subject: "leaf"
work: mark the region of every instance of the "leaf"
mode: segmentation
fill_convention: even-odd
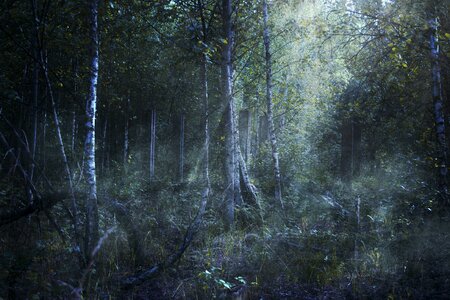
[[[450,33],[445,33],[445,37],[448,39],[450,39]]]
[[[235,281],[236,280],[243,284],[246,284],[246,280],[241,276],[237,276],[239,277],[235,277]]]
[[[225,288],[230,290],[232,288],[232,284],[222,279],[220,279],[216,280],[217,283],[222,286],[225,287]]]

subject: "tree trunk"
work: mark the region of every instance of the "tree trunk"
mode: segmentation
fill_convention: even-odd
[[[240,169],[240,174],[241,182],[243,186],[243,190],[246,197],[245,196],[246,203],[258,209],[260,209],[260,205],[257,191],[255,186],[251,183],[249,174],[248,173],[245,162],[241,153],[239,153]]]
[[[360,123],[359,123],[356,118],[349,117],[351,118],[345,118],[341,126],[341,159],[340,164],[341,176],[342,180],[349,182],[353,177],[358,176],[360,172],[361,160],[361,140],[362,140]]]
[[[263,115],[259,117],[258,132],[258,145],[259,145],[265,142],[268,138],[268,119],[266,114]]]
[[[181,183],[183,182],[184,178],[184,159],[185,151],[184,147],[185,147],[184,143],[185,135],[185,115],[181,113],[180,119],[179,148],[179,179]]]
[[[266,89],[267,109],[267,113],[269,132],[272,153],[273,165],[275,184],[275,201],[280,204],[281,207],[284,208],[281,191],[281,175],[279,163],[279,155],[274,125],[273,114],[272,89],[272,62],[270,46],[270,34],[268,24],[268,9],[267,0],[263,0],[263,15],[264,29],[263,34],[265,50],[266,70]]]
[[[248,161],[250,157],[251,150],[250,152],[251,144],[250,134],[251,130],[251,114],[249,109],[244,109],[246,110],[241,110],[239,113],[239,134],[241,151],[243,152],[243,157],[245,162],[249,162]]]
[[[282,102],[283,107],[279,122],[279,132],[282,132],[284,129],[286,125],[286,115],[288,112],[289,104],[288,106],[289,100],[289,91],[288,80],[288,76],[286,73],[284,80],[286,84],[285,89],[284,87],[283,104]]]
[[[234,225],[234,205],[240,202],[240,193],[239,178],[235,175],[239,176],[238,163],[236,152],[236,139],[235,108],[233,93],[233,80],[232,51],[234,41],[233,36],[231,16],[232,16],[232,5],[231,0],[223,0],[222,12],[224,36],[226,43],[223,48],[223,80],[224,88],[223,92],[226,105],[225,133],[226,151],[226,176],[227,180],[226,195],[226,209],[225,218],[228,228],[232,228]]]
[[[57,111],[52,87],[48,73],[48,67],[47,60],[43,56],[42,51],[40,54],[40,60],[43,71],[52,109],[53,117],[55,125],[59,149],[63,162],[65,174],[66,175],[69,189],[71,202],[71,211],[75,237],[75,247],[78,252],[80,260],[81,265],[83,261],[81,253],[80,240],[81,242],[79,227],[80,226],[78,208],[76,201],[74,190],[74,187],[72,179],[72,174],[67,157],[63,140],[62,136],[60,123]]]
[[[205,48],[201,58],[201,65],[200,74],[202,86],[203,102],[204,126],[204,161],[203,178],[205,189],[204,187],[203,197],[206,202],[208,200],[211,188],[209,173],[209,143],[210,139],[209,126],[209,104],[208,81],[208,55]],[[202,38],[204,46],[206,46],[208,42],[208,30],[204,13],[204,4],[202,0],[198,0],[197,2],[201,20],[202,28]]]
[[[48,125],[47,120],[47,112],[48,111],[44,110],[43,119],[43,124],[42,133],[43,131],[42,138],[41,150],[42,160],[42,172],[45,177],[45,171],[47,159],[46,150],[47,130]]]
[[[76,135],[77,129],[76,115],[75,108],[72,113],[72,124],[71,135],[72,133],[71,140],[71,149],[72,157],[74,156],[75,152]]]
[[[106,110],[103,123],[102,134],[102,147],[101,166],[101,171],[100,169],[102,176],[103,176],[108,165],[108,155],[109,155],[107,139],[108,127],[108,110]]]
[[[362,138],[361,125],[357,118],[354,118],[352,122],[352,173],[352,177],[356,177],[360,175],[361,167],[361,146]]]
[[[37,111],[38,107],[39,79],[39,58],[40,54],[39,43],[39,23],[37,11],[37,0],[32,0],[33,20],[32,49],[33,47],[33,61],[32,96],[32,122],[33,122],[31,151],[32,159],[35,159],[37,143],[38,114]],[[34,169],[34,165],[32,162],[30,165],[30,180],[33,181]]]
[[[352,158],[352,125],[350,120],[346,118],[343,122],[341,126],[341,150],[340,167],[341,179],[345,181],[349,181],[351,177],[352,167],[351,156]]]
[[[90,12],[91,22],[90,35],[91,51],[89,77],[89,89],[87,101],[86,112],[87,121],[86,124],[87,131],[85,145],[85,152],[87,165],[86,170],[86,174],[89,188],[88,197],[86,205],[86,219],[85,254],[89,256],[94,247],[99,237],[98,226],[99,218],[98,214],[97,193],[96,171],[95,158],[95,126],[97,106],[97,87],[98,79],[99,57],[98,24],[98,6],[99,0],[92,0],[90,3]]]
[[[211,187],[209,173],[209,145],[210,141],[209,124],[209,101],[208,84],[207,61],[207,54],[203,54],[202,57],[201,68],[201,72],[200,76],[201,76],[203,100],[204,125],[204,139],[205,137],[204,144],[204,174],[203,172],[205,186],[208,191],[208,196]],[[202,29],[206,31],[206,28]]]
[[[123,158],[123,164],[124,168],[126,168],[128,163],[129,151],[129,121],[130,101],[130,96],[128,96],[126,102],[125,119],[124,138]]]
[[[440,55],[440,51],[438,43],[438,19],[436,18],[429,21],[432,28],[430,36],[430,41],[432,64],[432,93],[434,105],[434,109],[435,129],[438,143],[437,147],[438,171],[438,188],[446,199],[448,191],[447,188],[447,147],[445,133],[445,121],[443,111],[443,103],[441,79]]]
[[[79,131],[79,125],[76,118],[77,118],[77,113],[76,115],[77,108],[75,103],[74,105],[72,118],[73,116],[72,123],[72,143],[71,145],[72,157],[74,157],[76,148],[78,129]],[[74,94],[77,95],[79,94],[79,87],[78,80],[79,76],[78,69],[78,58],[75,58],[73,64],[73,69],[74,75],[73,73],[74,79]],[[84,160],[84,158],[81,159]]]
[[[151,113],[150,137],[150,180],[154,180],[155,174],[155,154],[156,134],[156,110],[152,110]]]

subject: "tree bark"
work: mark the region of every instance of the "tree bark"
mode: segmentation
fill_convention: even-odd
[[[86,228],[85,245],[86,255],[92,252],[99,237],[98,211],[97,196],[96,168],[95,161],[95,126],[97,106],[97,89],[98,79],[99,57],[98,22],[98,6],[99,0],[92,0],[90,3],[90,16],[91,20],[90,29],[90,41],[91,51],[89,77],[89,89],[87,101],[86,112],[87,121],[86,126],[87,131],[85,145],[85,153],[87,166],[86,169],[86,174],[89,188],[86,206]]]
[[[432,93],[434,105],[434,109],[435,129],[437,138],[438,178],[438,187],[444,197],[447,198],[448,191],[447,186],[447,175],[448,171],[447,166],[447,146],[445,134],[445,122],[443,110],[443,103],[441,79],[440,52],[438,41],[438,30],[439,22],[437,18],[433,18],[430,22],[431,28],[430,39],[430,43],[432,63]]]
[[[250,152],[251,144],[250,134],[251,130],[251,114],[249,109],[244,109],[239,112],[239,134],[241,151],[244,153],[243,157],[245,162],[248,162],[250,156],[251,150]]]
[[[156,110],[152,110],[151,112],[151,116],[150,137],[150,180],[154,180],[155,174],[155,154],[156,134]]]
[[[74,156],[75,152],[76,134],[77,128],[76,115],[75,108],[72,112],[72,123],[71,136],[71,149],[72,157]]]
[[[185,135],[185,115],[181,113],[180,120],[180,126],[179,145],[179,177],[181,184],[184,180],[184,165],[185,147],[184,143]]]
[[[123,162],[124,168],[126,168],[128,163],[129,151],[129,121],[130,101],[130,96],[128,96],[126,100],[125,119],[124,138],[123,158]]]
[[[108,110],[106,110],[103,123],[102,134],[102,149],[101,166],[101,170],[102,177],[105,173],[105,169],[107,168],[108,164],[109,154],[107,141],[108,125]]]
[[[37,114],[39,91],[39,68],[40,70],[39,61],[39,56],[40,51],[39,46],[39,21],[37,11],[37,0],[32,0],[33,20],[32,48],[33,48],[33,61],[32,95],[32,123],[33,121],[31,152],[33,160],[35,159],[37,144],[38,112]],[[34,165],[32,162],[30,165],[30,177],[31,181],[33,180],[34,170]]]
[[[241,153],[239,153],[240,167],[240,171],[241,181],[243,185],[243,191],[244,189],[246,195],[245,199],[248,204],[258,209],[258,210],[261,208],[260,205],[257,191],[255,186],[251,183],[250,179],[245,162]]]
[[[267,109],[267,113],[269,132],[272,154],[275,185],[275,201],[279,203],[282,208],[284,208],[284,204],[282,200],[281,185],[281,175],[279,163],[279,155],[275,130],[273,116],[272,86],[272,62],[270,44],[270,34],[268,24],[268,17],[269,19],[267,0],[263,0],[263,18],[264,28],[263,35],[265,51],[266,73],[266,91]]]
[[[239,176],[238,163],[238,159],[236,153],[236,139],[235,108],[233,93],[233,80],[232,51],[234,40],[232,28],[232,5],[231,0],[223,0],[222,5],[223,31],[225,43],[223,50],[223,88],[224,100],[226,104],[225,133],[226,153],[226,174],[227,184],[225,196],[226,209],[225,218],[228,228],[232,228],[234,225],[234,206],[240,202],[240,195]]]
[[[260,116],[258,122],[258,131],[257,144],[259,145],[265,142],[268,138],[268,118],[266,114]]]
[[[209,103],[208,80],[208,55],[204,48],[201,56],[200,75],[202,86],[203,105],[204,123],[204,157],[203,180],[204,188],[203,195],[204,201],[208,201],[211,188],[209,173],[209,145],[210,141],[209,124]],[[200,13],[200,17],[202,26],[202,30],[201,32],[202,36],[203,46],[206,47],[208,42],[208,30],[206,21],[204,13],[204,5],[203,0],[197,0],[198,9]]]
[[[210,181],[209,172],[209,146],[210,142],[209,123],[209,103],[208,82],[207,63],[208,59],[207,58],[207,54],[203,54],[202,57],[201,68],[201,72],[200,76],[201,76],[203,100],[204,127],[204,170],[203,177],[204,175],[204,183],[209,192],[211,187]],[[203,30],[207,30],[204,27]]]
[[[53,118],[55,126],[59,149],[63,162],[65,175],[66,175],[68,184],[71,202],[71,212],[73,220],[72,220],[74,229],[75,241],[75,247],[77,251],[81,254],[81,250],[80,243],[81,241],[79,227],[80,226],[78,208],[75,195],[74,186],[72,178],[72,174],[69,163],[66,153],[65,147],[62,136],[61,128],[52,87],[48,72],[48,66],[47,59],[43,55],[42,50],[40,53],[40,60],[50,100],[52,110]],[[80,260],[80,264],[83,262]]]

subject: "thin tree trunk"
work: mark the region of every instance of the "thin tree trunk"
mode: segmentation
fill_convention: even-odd
[[[341,179],[347,183],[351,178],[352,170],[352,163],[351,159],[352,155],[352,148],[353,150],[352,143],[353,145],[352,139],[353,135],[352,134],[352,128],[351,119],[345,117],[342,122],[340,130],[341,134],[341,143],[340,171]]]
[[[248,161],[250,157],[250,149],[251,145],[250,141],[251,121],[251,113],[249,109],[244,109],[239,112],[239,134],[241,151],[243,152],[243,157],[245,162],[249,162]]]
[[[150,180],[154,180],[155,174],[155,154],[156,134],[156,110],[152,110],[151,112],[151,116],[150,137]]]
[[[242,156],[242,153],[239,153],[240,169],[240,174],[244,190],[247,195],[245,198],[247,203],[254,207],[258,209],[260,209],[260,205],[256,188],[251,182],[250,179],[245,162]]]
[[[74,156],[75,152],[76,135],[77,129],[76,115],[75,108],[72,112],[72,127],[71,132],[72,130],[71,143],[71,147],[72,157]]]
[[[46,109],[44,109],[43,122],[43,130],[42,128],[43,133],[41,149],[41,153],[43,162],[42,168],[42,172],[44,175],[45,177],[45,171],[47,159],[46,151],[46,147],[47,131],[48,122],[47,124],[47,113]]]
[[[440,58],[440,51],[438,43],[438,30],[439,22],[437,18],[433,18],[430,22],[432,28],[430,36],[430,40],[432,64],[432,93],[434,105],[434,109],[435,127],[438,145],[438,151],[437,156],[438,160],[438,185],[440,190],[446,199],[448,194],[447,185],[447,147],[445,133],[445,122],[443,110],[443,101],[442,92]]]
[[[185,152],[184,154],[185,148],[184,150],[185,144],[184,146],[185,126],[185,115],[181,113],[180,120],[180,131],[179,150],[179,175],[180,181],[182,184],[184,177],[184,158]]]
[[[31,150],[32,159],[35,159],[37,144],[38,112],[37,114],[39,91],[39,51],[39,23],[37,11],[37,0],[32,0],[33,20],[33,34],[32,39],[33,57],[34,63],[33,61],[32,95],[32,116],[33,128]],[[34,169],[34,165],[32,162],[30,165],[30,180],[33,181]]]
[[[101,174],[104,175],[107,164],[108,154],[107,136],[108,122],[108,109],[105,113],[105,118],[103,123],[102,136],[102,151],[101,170]]]
[[[271,144],[273,164],[275,184],[275,199],[284,209],[284,205],[282,200],[281,185],[281,175],[279,163],[279,155],[274,125],[273,114],[272,89],[272,62],[270,46],[270,34],[268,24],[268,9],[267,0],[263,0],[263,14],[264,30],[263,34],[265,50],[266,70],[266,82],[267,112],[269,132],[270,140]]]
[[[203,197],[206,202],[210,196],[209,195],[211,189],[209,173],[209,145],[210,141],[209,124],[209,104],[208,81],[208,54],[204,51],[201,57],[201,66],[200,74],[202,85],[203,103],[204,125],[204,167],[203,177],[205,188],[204,187]],[[202,0],[198,0],[197,2],[201,20],[202,28],[202,38],[204,46],[206,46],[208,42],[208,30],[204,13],[204,4]]]
[[[127,163],[128,165],[129,147],[129,121],[130,101],[130,97],[129,95],[126,101],[126,110],[124,134],[124,139],[123,158],[123,164],[126,169]]]
[[[90,37],[91,49],[89,83],[89,91],[87,100],[86,115],[87,119],[86,126],[87,131],[85,145],[85,152],[87,165],[86,170],[86,174],[89,188],[88,197],[86,205],[86,226],[85,247],[87,256],[91,253],[99,237],[98,211],[97,196],[96,168],[95,163],[95,126],[97,106],[97,89],[98,79],[99,57],[98,24],[98,6],[99,0],[92,0],[90,3],[90,14],[91,20]]]
[[[233,102],[234,106],[232,112],[233,122],[232,120],[233,126],[233,130],[234,128],[233,135],[234,146],[233,148],[235,165],[234,166],[234,201],[236,206],[240,206],[243,202],[243,198],[242,194],[241,185],[240,166],[241,164],[245,164],[244,160],[240,161],[241,153],[239,139],[238,113],[236,109],[235,101],[233,96]]]
[[[258,127],[258,143],[256,144],[260,145],[264,143],[268,138],[268,118],[266,114],[260,116],[258,122],[259,122]]]
[[[240,194],[239,177],[236,178],[236,172],[238,164],[236,153],[236,142],[235,105],[232,91],[233,89],[233,81],[232,50],[234,41],[233,36],[231,16],[232,16],[232,5],[231,0],[223,0],[222,12],[224,36],[226,43],[223,50],[223,71],[224,97],[226,105],[225,133],[226,151],[226,176],[227,180],[226,195],[226,209],[225,218],[228,228],[232,228],[234,224],[234,207],[239,201]]]
[[[76,106],[75,104],[73,108],[72,121],[72,141],[71,145],[72,157],[75,157],[75,148],[77,139],[76,139],[78,131],[78,124],[76,118],[77,117],[76,112]],[[79,90],[78,89],[78,58],[75,58],[75,62],[73,62],[74,80],[74,95],[78,95]]]
[[[204,178],[205,186],[209,193],[211,187],[210,183],[209,170],[209,145],[210,141],[209,124],[209,100],[208,87],[207,58],[207,54],[203,54],[202,56],[201,71],[201,75],[200,73],[201,78],[203,93],[204,127],[204,139],[205,137],[204,144]]]
[[[63,140],[62,136],[60,123],[57,111],[52,87],[48,73],[48,67],[47,60],[43,56],[42,51],[40,54],[41,64],[43,68],[43,71],[52,109],[59,149],[63,162],[65,174],[66,175],[68,184],[71,201],[71,211],[73,222],[74,231],[75,237],[75,247],[80,255],[79,256],[80,260],[80,264],[83,264],[83,261],[81,253],[80,240],[80,235],[79,226],[80,226],[78,209],[77,205],[74,191],[74,187],[72,179],[72,174],[69,163],[67,157]]]
[[[360,122],[355,118],[353,118],[352,123],[352,174],[351,172],[352,178],[356,177],[360,175],[361,165],[361,143],[362,139]]]
[[[283,104],[283,106],[284,108],[280,118],[279,125],[279,132],[281,132],[284,130],[286,123],[286,113],[287,115],[289,104],[288,106],[289,96],[288,77],[287,73],[284,78],[286,85],[284,89]]]

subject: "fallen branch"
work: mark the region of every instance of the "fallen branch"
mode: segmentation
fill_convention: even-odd
[[[81,274],[80,278],[78,282],[78,286],[76,287],[68,283],[61,280],[54,281],[59,285],[67,288],[71,291],[68,299],[79,300],[83,299],[83,285],[85,281],[87,276],[91,271],[94,265],[96,256],[105,242],[109,236],[111,234],[115,231],[116,227],[111,227],[113,228],[108,229],[98,241],[96,247],[92,251],[90,255],[90,259],[87,265]]]
[[[24,217],[40,211],[49,209],[59,202],[68,197],[68,195],[64,193],[54,193],[44,196],[35,197],[34,202],[25,207],[18,209],[14,209],[4,212],[0,214],[0,227],[14,222],[19,220]]]
[[[146,270],[133,275],[122,279],[120,285],[122,289],[129,289],[135,286],[139,285],[148,280],[155,277],[161,273],[166,269],[176,263],[182,256],[193,240],[201,225],[203,216],[205,212],[206,207],[209,193],[209,189],[205,188],[204,192],[202,194],[202,201],[198,212],[194,220],[189,227],[186,232],[182,244],[177,252],[169,256],[165,261],[155,265],[151,267]]]
[[[33,195],[33,201],[23,208],[14,208],[6,212],[0,214],[0,226],[6,225],[14,222],[22,218],[39,211],[48,209],[52,207],[57,203],[68,197],[67,194],[59,192],[54,192],[53,188],[49,184],[49,188],[53,192],[45,196],[41,196],[37,191],[33,183],[30,179],[27,173],[20,162],[19,158],[14,153],[14,151],[10,151],[11,148],[4,135],[0,131],[0,142],[6,150],[7,155],[11,155],[16,162],[16,168],[18,168],[28,187]]]

